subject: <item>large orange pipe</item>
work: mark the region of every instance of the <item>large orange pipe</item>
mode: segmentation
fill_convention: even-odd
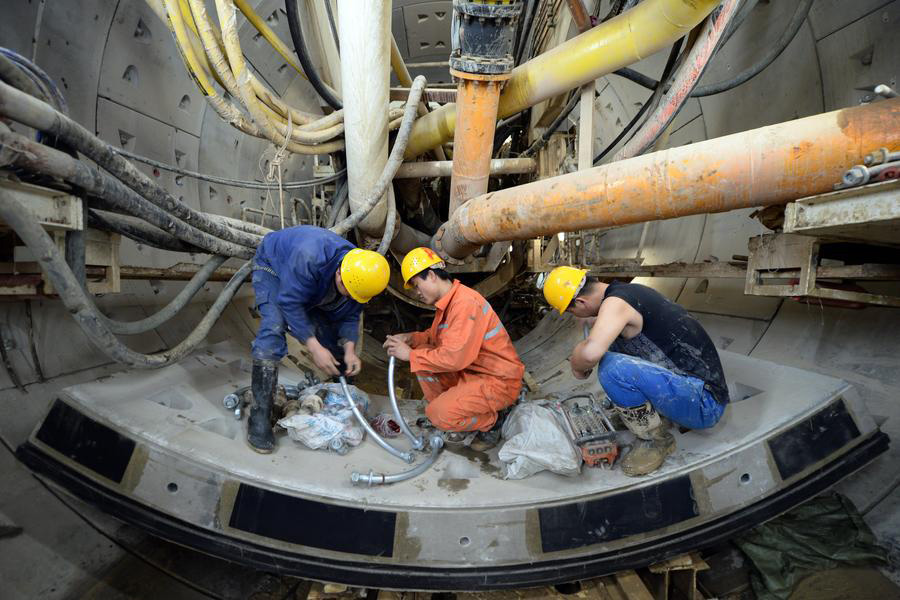
[[[698,214],[722,212],[741,208],[785,203],[803,197],[831,191],[848,167],[862,163],[866,154],[882,146],[892,150],[900,148],[900,98],[821,114],[646,155],[486,194],[468,201],[446,223],[442,243],[444,252],[461,259],[483,243],[530,238],[564,232],[622,225]]]
[[[487,190],[500,91],[502,80],[496,78],[483,80],[475,79],[482,76],[454,72],[459,78],[457,97],[459,127],[455,130],[453,152],[453,165],[451,179],[449,213],[453,214],[459,207],[471,198],[484,194]]]

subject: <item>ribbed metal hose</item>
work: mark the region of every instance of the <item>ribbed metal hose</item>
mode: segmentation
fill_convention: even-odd
[[[400,412],[395,390],[394,381],[396,358],[392,355],[389,360],[388,369],[388,391],[392,409],[395,418],[403,433],[411,443],[414,449],[419,450],[423,449],[425,445],[425,440],[424,436],[415,436],[410,429]]]
[[[415,477],[427,471],[434,463],[437,459],[443,446],[443,438],[437,434],[433,434],[429,441],[431,448],[431,453],[425,461],[414,467],[406,471],[394,474],[382,474],[371,471],[367,474],[356,472],[351,473],[351,482],[356,485],[365,484],[370,486],[375,485],[383,485],[401,482]]]
[[[365,417],[353,399],[344,376],[340,376],[339,381],[343,392],[349,404],[352,411],[360,424],[373,440],[386,451],[393,456],[407,463],[412,464],[415,459],[413,453],[400,451],[385,440],[377,433]]]

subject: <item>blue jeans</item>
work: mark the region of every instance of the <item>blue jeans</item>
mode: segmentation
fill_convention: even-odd
[[[635,407],[649,401],[656,411],[678,424],[693,429],[709,428],[716,424],[724,412],[725,406],[717,401],[699,378],[685,375],[680,375],[648,361],[621,353],[607,352],[599,363],[598,378],[612,403],[622,407]]]
[[[255,307],[261,318],[259,329],[251,347],[253,359],[280,361],[287,353],[286,333],[287,329],[284,317],[277,303],[280,282],[278,278],[266,271],[253,270],[252,281],[255,297]],[[345,369],[343,361],[343,349],[338,345],[337,329],[325,313],[312,308],[308,313],[315,329],[315,335],[319,342],[331,352],[341,365],[341,373]]]

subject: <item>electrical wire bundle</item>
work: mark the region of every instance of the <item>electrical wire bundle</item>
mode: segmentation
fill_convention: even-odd
[[[246,134],[267,140],[289,152],[308,155],[333,153],[343,149],[343,112],[337,92],[326,84],[315,70],[302,36],[296,0],[286,0],[286,8],[299,63],[289,48],[250,6],[247,0],[215,0],[218,26],[212,20],[203,0],[164,0],[165,18],[188,71],[210,105],[221,118]],[[237,25],[237,11],[243,14],[256,30],[295,71],[310,82],[322,98],[335,110],[326,116],[316,115],[289,105],[282,100],[257,77],[247,63],[240,42]],[[402,110],[389,108],[389,127],[392,131],[400,126]]]

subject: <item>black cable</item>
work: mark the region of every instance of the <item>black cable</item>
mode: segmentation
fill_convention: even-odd
[[[515,58],[515,65],[521,64],[524,52],[529,38],[531,34],[535,16],[539,2],[538,0],[533,0],[529,3],[525,18],[525,23],[522,28],[522,34],[517,41],[514,54]]]
[[[580,94],[576,91],[556,118],[540,137],[536,140],[524,151],[520,155],[520,157],[530,157],[546,145],[550,138],[579,102],[580,98]]]
[[[44,132],[52,139],[58,139],[71,148],[85,155],[142,197],[173,217],[189,222],[197,229],[234,245],[242,245],[249,249],[251,257],[259,241],[258,237],[229,228],[211,216],[194,209],[175,197],[115,151],[113,147],[93,134],[74,120],[64,115],[49,105],[5,84],[0,83],[0,101],[3,105],[4,116]],[[211,251],[216,254],[238,255],[231,252]]]
[[[342,109],[342,104],[329,87],[325,85],[315,68],[304,41],[298,6],[298,0],[284,0],[290,33],[298,59],[310,83],[323,100],[334,109],[338,110]]]
[[[729,79],[717,83],[699,86],[692,91],[691,97],[705,97],[725,92],[741,85],[756,76],[774,62],[794,39],[807,16],[812,4],[812,0],[801,0],[792,18],[778,40],[761,59],[740,73]],[[630,68],[620,68],[613,73],[648,89],[655,89],[659,82]],[[734,28],[727,32],[720,43],[719,48],[723,47],[742,20],[746,18],[750,11],[742,9],[742,13],[736,18],[737,23]]]
[[[141,244],[158,249],[171,251],[195,253],[204,251],[196,247],[186,243],[172,235],[137,218],[106,211],[90,208],[88,212],[88,223],[90,227],[119,234]]]
[[[731,79],[695,88],[692,97],[702,97],[717,94],[734,88],[745,83],[760,73],[779,57],[796,36],[807,16],[812,5],[812,0],[801,0],[795,12],[781,36],[774,46],[770,47],[768,52],[757,62]]]
[[[642,106],[638,112],[632,119],[610,144],[596,156],[594,158],[592,164],[595,165],[607,155],[624,137],[635,125],[639,120],[647,111],[651,103],[648,101]]]
[[[349,195],[349,187],[347,179],[345,178],[338,183],[337,188],[332,198],[331,209],[328,219],[326,222],[328,228],[332,227],[337,223],[338,217],[341,211],[347,203]]]
[[[43,101],[50,102],[50,99],[45,90],[42,89],[35,80],[16,63],[4,55],[0,53],[0,79],[22,91]]]
[[[0,55],[2,55],[14,63],[34,81],[41,89],[43,94],[51,99],[47,101],[53,105],[63,114],[68,115],[68,106],[66,101],[55,82],[39,67],[32,61],[5,47],[0,47]]]
[[[644,103],[637,113],[608,146],[593,158],[592,165],[596,165],[607,154],[627,135],[649,109],[658,100],[662,92],[662,86],[657,82],[654,93],[648,101]],[[683,42],[683,37],[675,42],[670,51],[662,76],[662,81],[668,81],[677,61],[679,51]]]
[[[164,170],[204,181],[236,187],[251,189],[277,190],[277,184],[245,180],[239,180],[215,176],[192,171],[157,161],[120,148],[114,148],[115,152],[130,159]],[[334,174],[326,177],[307,180],[284,182],[280,186],[285,190],[291,190],[317,186],[334,181],[344,176],[346,170],[340,170]]]
[[[245,233],[254,240],[254,248],[229,242],[202,231],[189,222],[180,219],[152,203],[116,179],[83,161],[77,160],[60,151],[27,139],[16,134],[0,132],[0,145],[15,153],[10,163],[14,167],[33,173],[57,177],[97,198],[96,203],[100,208],[110,208],[115,212],[120,212],[138,217],[189,244],[203,249],[212,254],[249,258],[253,256],[261,237]]]
[[[330,0],[325,0],[325,6],[330,27],[335,44],[339,56],[340,52],[340,43],[333,12],[331,2]]]

